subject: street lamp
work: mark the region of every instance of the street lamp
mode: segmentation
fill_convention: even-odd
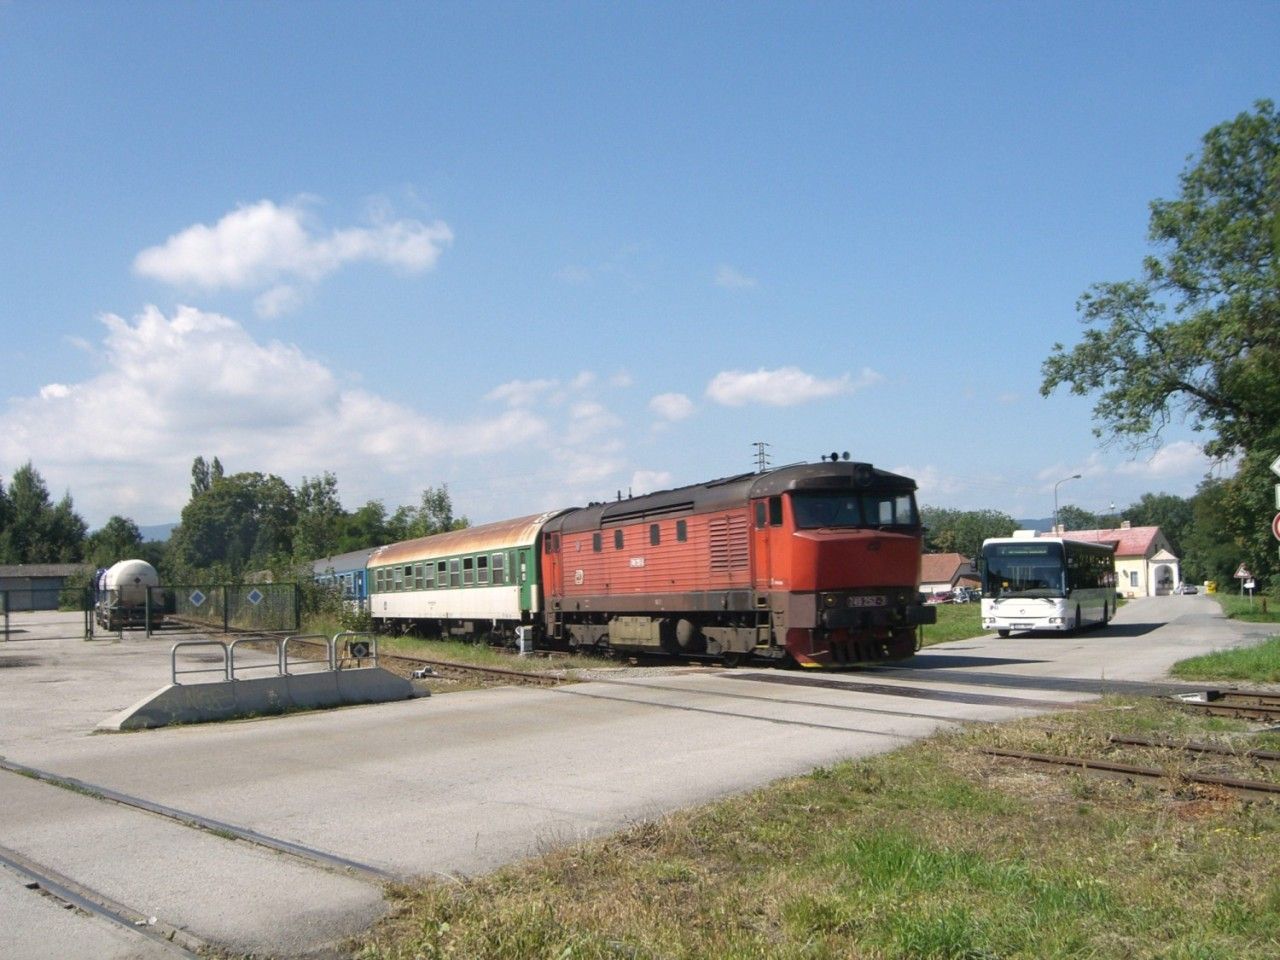
[[[1058,516],[1059,512],[1058,503],[1058,489],[1061,484],[1070,480],[1081,478],[1082,474],[1075,474],[1057,481],[1054,485],[1054,533],[1060,533]]]

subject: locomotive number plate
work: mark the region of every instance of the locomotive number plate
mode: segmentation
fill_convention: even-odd
[[[887,605],[886,597],[880,595],[856,595],[847,598],[847,606],[852,608],[859,607],[881,607]]]

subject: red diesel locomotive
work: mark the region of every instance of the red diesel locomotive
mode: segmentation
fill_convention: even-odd
[[[753,657],[778,660],[788,657],[807,667],[902,659],[914,654],[919,625],[936,621],[936,610],[918,602],[922,535],[912,480],[859,463],[827,461],[738,476],[565,512],[546,521],[540,535],[544,638],[554,644],[713,657],[734,663]]]

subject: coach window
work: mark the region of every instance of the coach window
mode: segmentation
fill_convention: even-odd
[[[402,572],[401,568],[397,567],[394,569],[393,582],[393,589],[398,590],[402,589]]]
[[[781,526],[783,522],[783,515],[782,498],[779,496],[771,496],[768,502],[770,526]]]
[[[649,540],[651,545],[655,546],[660,545],[660,541],[661,537],[660,532],[660,525],[655,523],[650,525],[649,534]]]
[[[415,578],[414,583],[415,589],[421,590],[424,586],[424,564],[416,564],[414,570]]]
[[[423,588],[428,589],[434,587],[435,573],[435,564],[429,562],[424,565],[423,576]]]
[[[458,559],[452,559],[448,561],[449,565],[449,585],[452,587],[457,587],[461,585],[461,561]]]
[[[447,561],[438,561],[436,565],[436,586],[439,588],[444,588],[448,586]]]
[[[474,558],[468,557],[462,560],[463,585],[468,586],[472,585],[474,581]]]
[[[687,522],[684,520],[678,520],[676,523],[676,538],[678,542],[687,542]]]
[[[592,541],[593,551],[598,553],[602,551],[602,537],[601,533],[597,532],[593,534]]]
[[[477,576],[477,584],[486,585],[489,583],[489,577],[488,556],[481,555],[476,558]]]
[[[382,592],[383,588],[383,571],[380,569],[376,569],[374,573],[374,592]]]
[[[501,553],[496,553],[491,556],[492,564],[492,582],[495,586],[504,584],[505,580],[504,555]]]
[[[763,500],[755,502],[755,525],[757,529],[763,529],[766,525],[766,506]]]
[[[615,530],[614,538],[615,550],[622,550],[624,546],[624,531],[620,528]]]

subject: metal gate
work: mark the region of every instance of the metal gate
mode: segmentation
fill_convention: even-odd
[[[93,632],[92,591],[85,587],[31,587],[0,590],[0,641],[52,639],[90,639]]]
[[[294,583],[270,583],[266,584],[199,584],[152,588],[149,599],[152,609],[164,609],[166,629],[172,626],[184,626],[202,631],[217,630],[224,632],[239,630],[270,632],[296,632],[300,626],[299,589]]]

